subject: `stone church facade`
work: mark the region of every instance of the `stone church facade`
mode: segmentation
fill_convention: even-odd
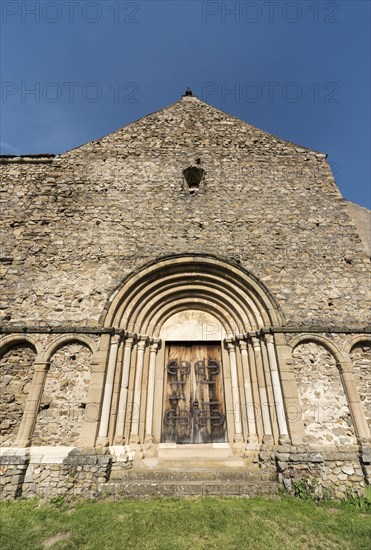
[[[370,264],[367,236],[369,212],[342,199],[324,154],[279,139],[208,105],[189,92],[177,102],[107,136],[63,154],[0,158],[2,175],[1,322],[0,330],[1,446],[2,496],[76,494],[96,495],[117,486],[125,494],[148,494],[147,482],[161,494],[197,494],[209,482],[211,492],[222,485],[227,494],[252,494],[279,482],[291,491],[298,479],[312,479],[317,491],[341,497],[350,490],[360,492],[370,479],[371,342],[369,318]]]

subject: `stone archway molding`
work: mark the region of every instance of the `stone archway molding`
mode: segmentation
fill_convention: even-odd
[[[191,297],[193,302],[212,305],[222,318],[226,318],[235,325],[235,333],[242,333],[268,326],[283,326],[283,317],[278,305],[268,289],[254,275],[242,268],[213,256],[196,255],[176,255],[163,258],[146,265],[123,281],[119,288],[114,291],[106,305],[104,314],[101,319],[104,327],[124,328],[131,332],[157,337],[155,324],[161,323],[162,316],[169,317],[169,310],[183,299]]]
[[[371,346],[371,335],[363,334],[365,335],[358,335],[349,340],[345,342],[343,347],[344,351],[350,355],[353,349],[357,344],[362,343],[367,343]]]
[[[45,362],[49,362],[54,354],[63,346],[75,343],[79,343],[87,346],[93,355],[97,351],[97,347],[95,343],[87,336],[79,334],[71,334],[67,335],[62,335],[54,339],[43,351],[41,357]]]
[[[290,345],[293,351],[297,346],[302,344],[311,342],[316,343],[322,346],[334,357],[337,364],[340,370],[343,364],[348,362],[347,356],[329,339],[323,336],[315,334],[305,333],[296,336],[290,340]]]
[[[2,356],[12,348],[23,344],[27,344],[32,347],[36,355],[36,360],[42,356],[43,349],[41,343],[34,337],[28,334],[11,334],[13,335],[4,336],[0,341],[0,357]]]

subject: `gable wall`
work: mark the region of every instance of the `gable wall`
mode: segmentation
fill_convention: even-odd
[[[2,310],[5,321],[16,324],[48,323],[97,326],[107,298],[126,276],[145,263],[165,255],[183,253],[213,254],[238,263],[264,282],[278,302],[288,325],[364,326],[367,322],[368,262],[363,246],[323,155],[296,146],[269,135],[208,106],[194,98],[187,98],[170,107],[143,119],[102,139],[55,158],[48,164],[37,164],[8,162],[1,165],[4,189],[2,271],[5,277]],[[205,175],[198,194],[191,197],[181,172],[200,158]]]

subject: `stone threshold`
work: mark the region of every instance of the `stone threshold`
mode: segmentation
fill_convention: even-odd
[[[173,459],[178,459],[187,458],[191,459],[200,458],[228,458],[232,455],[230,445],[227,443],[215,443],[193,444],[159,443],[157,454],[158,458]]]

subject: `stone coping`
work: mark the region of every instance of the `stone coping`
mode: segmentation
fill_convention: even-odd
[[[53,464],[62,463],[64,459],[68,456],[70,452],[74,450],[89,451],[88,454],[99,453],[100,449],[96,448],[88,449],[82,449],[78,447],[70,446],[33,446],[31,447],[6,447],[0,448],[0,458],[5,457],[23,457],[28,460],[30,464]],[[129,446],[121,445],[115,445],[107,448],[110,454],[114,456],[116,461],[126,461],[135,455]]]

